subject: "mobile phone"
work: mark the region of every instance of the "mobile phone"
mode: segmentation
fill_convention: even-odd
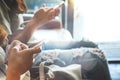
[[[57,8],[62,8],[60,7],[65,6],[63,5],[65,4],[63,0],[59,5],[55,6],[55,10]]]
[[[39,42],[39,43],[32,47],[33,48],[40,48],[44,43],[45,45],[45,41],[43,40]]]

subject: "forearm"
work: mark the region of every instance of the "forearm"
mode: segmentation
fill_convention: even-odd
[[[10,71],[12,70],[8,69],[7,70],[6,80],[20,80],[20,75],[16,73],[12,72],[15,70]]]
[[[11,37],[10,39],[9,37],[10,42],[12,42],[14,40],[18,40],[24,43],[27,43],[35,30],[37,29],[36,26],[41,26],[39,25],[41,24],[37,25],[33,22],[32,21],[30,22],[27,24],[26,24],[24,29],[20,31],[16,31],[16,33],[14,33]]]
[[[7,75],[6,80],[20,80],[20,76],[13,75],[10,73],[8,74]]]
[[[19,40],[24,43],[27,43],[30,38],[35,30],[39,28],[40,26],[49,21],[52,19],[54,19],[56,15],[57,16],[59,13],[59,9],[49,8],[43,7],[37,11],[34,15],[33,17],[30,21],[30,22],[25,25],[26,27],[22,30],[24,31],[22,31],[11,39],[11,41],[15,40]]]

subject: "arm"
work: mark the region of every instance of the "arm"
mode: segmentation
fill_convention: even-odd
[[[55,15],[56,17],[59,13],[59,8],[49,8],[43,7],[37,11],[34,16],[30,21],[30,22],[26,24],[24,29],[22,31],[21,30],[19,34],[17,34],[13,35],[10,39],[10,43],[11,42],[14,40],[19,40],[24,43],[28,43],[27,42],[30,38],[34,31],[36,30],[42,25],[50,20],[55,18]]]
[[[54,19],[52,20],[51,20],[47,22],[38,29],[61,29],[62,28],[62,24],[60,20]]]
[[[28,43],[27,42],[30,38],[35,30],[36,30],[36,26],[32,25],[34,24],[29,23],[27,24],[26,24],[25,28],[22,30],[18,30],[13,33],[13,34],[8,36],[10,43],[14,40],[18,40],[24,43]]]
[[[18,41],[13,41],[10,46],[9,50],[8,51],[9,56],[8,57],[8,62],[7,75],[6,80],[20,80],[20,76],[28,70],[29,70],[32,65],[33,61],[33,54],[39,53],[41,50],[40,48],[29,48],[24,44]]]

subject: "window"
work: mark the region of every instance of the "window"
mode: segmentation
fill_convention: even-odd
[[[120,4],[119,6],[120,2],[119,0],[65,0],[67,4],[65,4],[65,10],[63,10],[63,13],[65,13],[59,16],[62,17],[63,27],[69,30],[72,34],[74,39],[79,41],[83,39],[83,40],[87,40],[91,41],[96,42],[99,46],[104,52],[107,58],[120,60],[120,54],[119,56],[120,48],[120,44],[119,46],[120,40],[120,33],[119,29],[120,25],[120,10],[119,12]],[[63,0],[35,0],[37,1],[31,0],[26,0],[29,9],[29,13],[33,12],[40,7],[45,3],[48,7],[54,6],[60,3]],[[68,2],[70,1],[74,1],[72,2],[74,5],[74,10],[66,10],[69,6],[71,7]],[[71,17],[73,17],[73,14],[74,14],[74,18]],[[73,11],[73,13],[69,13]],[[74,20],[71,20],[72,18]],[[69,18],[70,16],[71,18]],[[73,26],[72,24],[73,22]]]
[[[34,12],[39,9],[39,8],[45,4],[47,7],[53,7],[59,4],[59,2],[60,4],[62,0],[25,0],[28,7],[28,13],[27,14],[23,14],[24,19],[25,21],[31,19],[29,18],[33,17]],[[56,18],[61,20],[61,15],[63,13],[60,13],[60,15],[57,17]]]
[[[74,4],[75,4],[74,9],[74,39],[79,40],[83,39],[92,41],[97,43],[101,49],[102,49],[108,60],[120,60],[120,53],[119,55],[120,49],[120,17],[120,10],[119,12],[120,6],[120,1],[118,0],[73,0],[75,1]]]
[[[82,38],[93,41],[98,42],[102,42],[115,41],[119,41],[120,39],[120,10],[119,12],[120,6],[120,1],[118,0],[74,0],[75,5],[74,8],[75,6],[74,25],[74,38],[78,40],[80,40]]]
[[[27,5],[29,9],[29,13],[30,12],[34,11],[38,9],[44,4],[48,7],[52,7],[60,3],[62,1],[60,0],[26,0]]]

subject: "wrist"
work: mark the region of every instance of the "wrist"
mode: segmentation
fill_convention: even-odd
[[[37,29],[41,26],[42,22],[43,21],[37,21],[36,19],[32,18],[25,26],[30,28],[33,29]]]
[[[20,77],[21,75],[15,71],[8,68],[7,71],[7,73],[6,80],[20,80]]]

